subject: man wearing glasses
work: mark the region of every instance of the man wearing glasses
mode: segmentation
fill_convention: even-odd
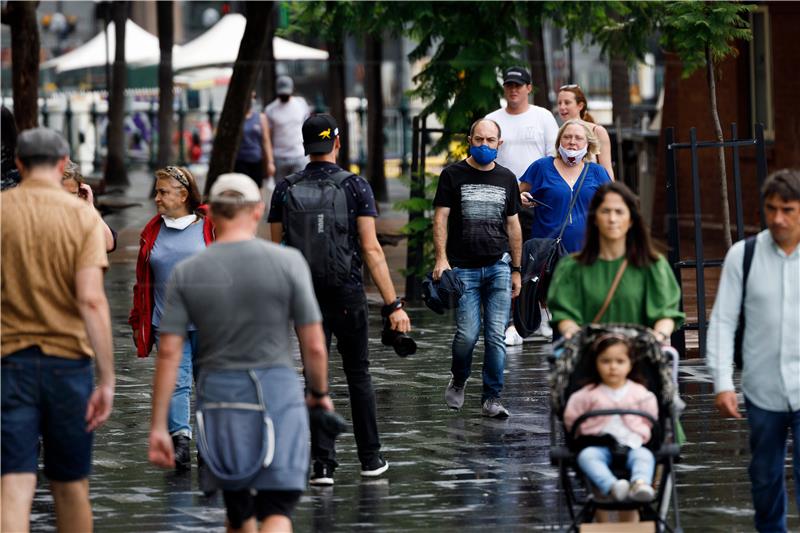
[[[510,412],[500,403],[505,357],[504,331],[508,320],[512,296],[517,296],[520,289],[521,232],[519,222],[519,192],[516,178],[511,171],[495,162],[498,150],[503,144],[500,127],[492,120],[483,118],[475,122],[470,129],[468,158],[442,169],[434,202],[435,209],[433,229],[436,260],[433,275],[434,280],[440,279],[443,272],[452,268],[465,287],[456,314],[456,332],[452,347],[452,377],[445,391],[445,401],[451,409],[460,409],[464,402],[466,381],[470,374],[473,351],[481,331],[481,312],[483,308],[484,357],[481,402],[483,416],[506,419]]]

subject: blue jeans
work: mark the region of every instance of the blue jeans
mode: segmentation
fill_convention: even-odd
[[[481,330],[481,311],[483,311],[483,330],[485,349],[482,377],[483,383],[481,403],[490,398],[499,398],[502,391],[504,378],[503,374],[506,352],[504,334],[511,305],[511,286],[510,255],[504,254],[503,258],[495,264],[480,268],[457,268],[453,269],[464,284],[464,292],[459,300],[456,316],[456,332],[452,346],[452,363],[451,370],[455,385],[462,385],[470,375],[473,352]]]
[[[608,447],[600,446],[588,446],[578,454],[577,461],[581,469],[595,486],[605,495],[609,494],[613,484],[617,479],[609,468],[612,460],[612,453]],[[641,480],[651,485],[655,466],[655,460],[652,452],[645,447],[629,450],[627,457],[627,466],[631,473],[631,480]]]
[[[188,331],[184,340],[182,358],[178,370],[176,385],[170,403],[168,415],[168,430],[171,436],[182,435],[192,438],[192,431],[190,422],[191,414],[191,396],[193,377],[193,359],[197,352],[197,331]],[[158,350],[159,333],[154,331],[156,347]]]
[[[749,468],[752,495],[755,512],[755,526],[760,533],[786,532],[788,497],[785,484],[784,468],[787,451],[787,438],[790,427],[793,435],[793,470],[796,492],[796,504],[800,510],[800,410],[779,412],[769,411],[759,408],[745,398],[748,422],[750,427],[750,448],[752,457]]]
[[[94,388],[92,360],[88,358],[76,360],[47,355],[37,346],[32,346],[3,357],[0,375],[2,379],[2,417],[2,456],[0,461],[2,475],[17,473],[36,473],[41,439],[44,450],[43,458],[45,475],[52,481],[70,482],[86,478],[90,474],[93,432],[87,432],[85,417],[89,398]]]

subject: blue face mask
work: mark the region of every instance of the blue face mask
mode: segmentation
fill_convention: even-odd
[[[496,159],[497,155],[497,148],[491,148],[487,145],[484,144],[477,147],[473,145],[469,147],[470,154],[479,165],[487,165]]]

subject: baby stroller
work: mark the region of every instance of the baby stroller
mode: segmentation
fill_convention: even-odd
[[[551,396],[551,465],[559,467],[559,486],[564,497],[571,522],[568,531],[578,531],[580,524],[593,521],[597,510],[620,511],[637,510],[642,521],[655,521],[659,532],[681,532],[681,528],[675,479],[674,464],[679,458],[680,446],[676,443],[677,415],[682,402],[677,396],[677,352],[670,348],[663,349],[647,329],[637,325],[591,325],[584,328],[563,344],[558,357],[553,359],[550,376]],[[653,484],[656,498],[650,503],[605,501],[594,494],[589,481],[578,467],[576,459],[580,450],[576,438],[576,429],[587,419],[594,416],[634,414],[645,417],[652,423],[652,438],[646,445],[655,454],[656,468]],[[586,413],[578,418],[569,432],[564,428],[563,415],[569,397],[580,389],[594,361],[585,356],[593,342],[600,336],[608,333],[621,334],[632,340],[634,353],[638,360],[637,365],[646,388],[655,394],[658,404],[658,420],[638,411],[624,410],[603,410]],[[615,455],[611,468],[617,477],[627,478],[624,456]],[[671,502],[674,516],[672,527],[667,521]]]

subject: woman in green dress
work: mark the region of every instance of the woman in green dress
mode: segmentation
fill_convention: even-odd
[[[668,343],[673,330],[683,322],[684,314],[679,310],[680,290],[667,260],[653,248],[649,232],[639,210],[637,197],[623,183],[611,182],[598,189],[589,207],[585,244],[582,251],[564,258],[559,262],[549,289],[547,302],[552,315],[551,325],[563,336],[569,338],[584,325],[591,323],[601,308],[617,273],[626,258],[627,262],[618,286],[605,312],[598,323],[627,323],[648,326],[662,343]]]

